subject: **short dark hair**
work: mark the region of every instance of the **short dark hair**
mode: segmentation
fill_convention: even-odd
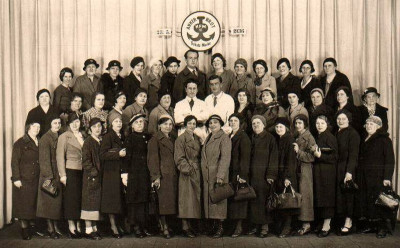
[[[199,85],[199,81],[196,79],[192,78],[188,78],[185,82],[184,84],[185,88],[186,88],[189,83],[193,83],[197,85],[198,86]]]
[[[208,78],[209,82],[212,80],[218,79],[221,84],[222,82],[222,78],[218,75],[214,75],[216,74],[212,75]]]
[[[74,101],[76,97],[77,98],[81,98],[82,102],[84,99],[83,95],[77,92],[73,92],[72,95],[70,102]]]
[[[218,57],[219,58],[221,59],[223,63],[223,65],[224,69],[227,65],[226,60],[222,54],[220,53],[216,53],[212,55],[211,60],[211,64],[213,63],[214,59]]]
[[[92,96],[91,103],[92,107],[94,107],[94,104],[97,96],[99,95],[103,95],[105,98],[105,94],[101,92],[94,92]]]
[[[74,76],[74,74],[71,68],[66,67],[64,68],[60,71],[59,77],[62,83],[63,79],[64,75],[65,77],[65,73],[71,73],[72,79]]]
[[[184,127],[186,127],[188,122],[189,122],[193,120],[197,121],[196,122],[196,127],[198,122],[198,121],[196,117],[192,115],[189,115],[185,117],[184,120]]]
[[[187,56],[189,52],[192,52],[197,54],[197,57],[199,57],[199,55],[198,51],[191,49],[190,49],[186,51],[184,55],[185,59],[187,59]]]

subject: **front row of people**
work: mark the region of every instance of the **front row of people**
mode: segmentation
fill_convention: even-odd
[[[40,121],[31,118],[26,127],[26,134],[14,144],[12,159],[13,203],[13,217],[20,220],[23,239],[31,239],[33,221],[38,217],[47,219],[48,237],[59,238],[61,234],[58,223],[62,218],[67,219],[70,238],[85,237],[96,240],[101,239],[97,223],[102,219],[102,215],[108,216],[113,237],[121,238],[123,231],[120,227],[125,218],[135,235],[140,238],[151,235],[151,216],[156,216],[160,233],[166,238],[171,238],[170,216],[176,216],[182,220],[183,236],[194,238],[200,232],[206,231],[216,239],[224,234],[224,219],[234,220],[233,238],[243,234],[243,223],[248,223],[248,233],[266,237],[274,225],[280,238],[296,233],[300,236],[311,232],[311,223],[316,223],[315,227],[319,237],[327,237],[331,231],[331,221],[334,216],[341,235],[350,234],[354,229],[353,218],[364,219],[363,232],[375,231],[379,238],[385,237],[389,230],[385,224],[391,212],[375,204],[375,200],[384,188],[390,186],[394,167],[394,156],[392,142],[382,127],[382,120],[375,116],[369,117],[364,125],[368,136],[361,143],[358,133],[351,127],[352,115],[345,109],[338,112],[336,118],[338,129],[336,137],[331,133],[329,119],[323,115],[317,117],[315,123],[318,136],[316,141],[308,130],[308,118],[301,114],[297,115],[291,124],[284,116],[276,118],[274,133],[266,130],[266,119],[260,115],[255,115],[250,119],[253,132],[251,140],[242,128],[243,120],[239,114],[233,114],[227,119],[232,132],[229,136],[222,128],[225,123],[219,115],[211,115],[205,124],[209,131],[203,145],[195,131],[199,124],[196,116],[188,115],[183,120],[184,132],[176,140],[171,132],[175,123],[170,115],[161,115],[158,121],[158,132],[152,136],[145,132],[146,114],[136,113],[129,121],[130,132],[128,136],[123,135],[121,114],[109,114],[108,119],[110,125],[107,132],[103,137],[103,120],[93,117],[89,124],[89,137],[80,131],[81,122],[77,114],[68,115],[68,130],[58,137],[62,119],[55,114],[51,119],[51,128],[39,141]],[[256,191],[256,198],[249,201],[235,201],[232,197],[213,204],[210,195],[217,184],[232,183],[234,190],[239,185],[248,183]],[[300,209],[277,209],[273,212],[267,211],[266,202],[273,192],[280,194],[286,189],[298,192],[303,196]],[[53,195],[45,189],[49,184],[58,189],[58,195]],[[358,184],[359,192],[349,190],[348,184]],[[289,131],[292,124],[296,128],[295,136]],[[85,220],[85,228],[81,227],[80,220]]]

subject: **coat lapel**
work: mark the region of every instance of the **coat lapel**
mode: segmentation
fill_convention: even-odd
[[[157,134],[157,138],[159,139],[160,144],[162,144],[164,146],[173,153],[174,147],[174,145],[170,138],[167,138],[162,132],[158,132]]]
[[[82,147],[75,136],[72,132],[73,131],[67,131],[69,132],[69,136],[67,137],[69,137],[68,142],[73,146],[79,149],[80,151],[82,148]]]
[[[38,151],[38,146],[36,146],[35,142],[27,135],[29,134],[25,134],[23,139],[25,143],[26,146],[31,148],[32,150],[37,151]]]

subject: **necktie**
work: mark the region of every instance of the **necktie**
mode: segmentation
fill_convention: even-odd
[[[191,72],[197,77],[197,73],[195,69]]]
[[[190,107],[191,111],[194,105],[194,101],[192,98],[189,103]]]
[[[217,97],[214,96],[214,103],[213,101],[214,108],[217,104]]]

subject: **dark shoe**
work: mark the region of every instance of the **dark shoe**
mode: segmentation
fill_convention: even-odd
[[[301,236],[305,235],[311,232],[311,228],[310,227],[308,228],[302,228],[297,231],[297,233],[300,237]]]
[[[40,237],[44,237],[45,235],[45,233],[39,230],[35,225],[31,225],[30,227],[30,231],[32,235]]]
[[[116,233],[112,232],[112,237],[117,239],[121,239],[122,238],[122,234],[118,233],[120,232]]]
[[[73,239],[80,239],[81,237],[80,233],[75,230],[73,234],[69,229],[68,233],[70,238]]]
[[[21,232],[21,236],[23,240],[31,240],[32,237],[28,229],[29,228],[22,228]]]
[[[98,234],[97,232],[90,232],[92,233],[88,234],[85,235],[87,239],[96,240],[100,240],[102,239]]]
[[[163,234],[164,238],[169,239],[171,238],[171,236],[168,230],[169,229],[165,229],[162,233],[162,236]]]
[[[245,234],[248,235],[253,235],[257,233],[257,228],[254,228],[250,230]]]
[[[192,231],[191,229],[186,229],[188,230],[182,230],[183,236],[186,237],[191,238],[195,238],[196,236]]]
[[[322,230],[318,233],[318,237],[320,238],[324,238],[328,236],[330,232],[330,230],[326,231]]]
[[[138,238],[142,238],[146,237],[146,235],[141,229],[138,229],[134,230],[135,237]]]
[[[388,232],[386,229],[380,229],[376,235],[376,236],[378,239],[385,238],[387,236]]]
[[[346,236],[352,233],[353,231],[353,227],[345,227],[345,226],[341,228],[339,234],[338,232],[338,236]]]
[[[220,238],[224,235],[223,234],[224,231],[223,226],[221,222],[217,224],[217,229],[215,233],[212,237],[215,238]]]

